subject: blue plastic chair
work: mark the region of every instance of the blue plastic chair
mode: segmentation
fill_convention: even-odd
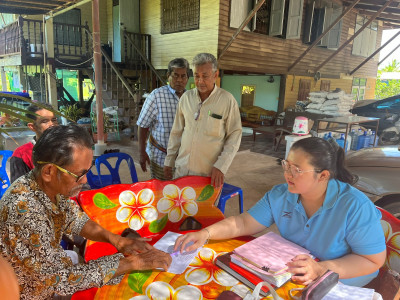
[[[6,150],[0,150],[0,156],[2,156],[0,170],[0,178],[1,182],[0,191],[0,197],[2,197],[5,192],[11,184],[7,173],[6,170],[7,160],[12,156],[13,152],[14,151]]]
[[[119,169],[122,161],[126,160],[131,174],[132,183],[138,182],[138,179],[134,162],[131,156],[125,153],[115,152],[111,153],[104,154],[98,157],[95,162],[96,168],[98,175],[101,187],[103,187],[114,184],[120,184],[121,180],[119,174]],[[101,166],[104,165],[108,170],[110,174],[101,174]],[[108,159],[112,158],[118,158],[114,167],[113,167],[108,160]]]
[[[240,213],[243,213],[243,192],[241,188],[225,183],[224,184],[221,193],[219,201],[217,206],[221,211],[224,214],[226,202],[233,197],[238,196],[239,196],[239,207]]]
[[[94,173],[90,170],[86,175],[88,184],[89,184],[91,189],[98,189],[102,187],[101,184],[99,176],[96,174],[92,174]]]

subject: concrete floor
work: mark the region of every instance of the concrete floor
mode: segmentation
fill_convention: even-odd
[[[244,209],[245,211],[251,207],[269,190],[275,185],[285,182],[281,166],[278,162],[278,158],[284,158],[285,152],[285,146],[281,146],[277,152],[272,151],[272,139],[262,135],[257,135],[255,142],[250,131],[245,128],[240,148],[235,157],[226,175],[225,182],[242,188],[244,199]],[[130,154],[134,159],[139,181],[144,181],[150,179],[150,172],[142,172],[139,162],[138,143],[136,139],[132,140],[127,136],[121,135],[121,141],[109,142],[106,149],[120,149],[120,151]],[[226,203],[225,216],[231,216],[239,213],[238,197],[234,197]],[[121,176],[127,179],[126,183],[129,183],[129,177]],[[121,172],[126,173],[127,169]],[[275,231],[275,228],[270,228]]]

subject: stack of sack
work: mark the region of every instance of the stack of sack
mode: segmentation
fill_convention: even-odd
[[[347,94],[341,90],[334,90],[336,91],[328,92],[323,91],[311,92],[309,95],[309,99],[311,103],[306,106],[306,111],[312,113],[325,114],[331,116],[347,116],[351,115],[350,110],[353,106],[354,102],[353,98],[351,94]]]

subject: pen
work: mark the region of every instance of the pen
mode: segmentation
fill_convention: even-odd
[[[261,266],[247,258],[244,257],[240,255],[235,252],[233,254],[237,256],[248,263],[264,271],[269,272],[269,268],[265,266]]]
[[[180,251],[181,250],[175,250],[177,251],[172,251],[174,252],[170,253],[171,256],[176,255],[178,255]]]

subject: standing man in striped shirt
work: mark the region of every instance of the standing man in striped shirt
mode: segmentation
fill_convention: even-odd
[[[147,98],[142,109],[137,122],[138,128],[138,135],[140,158],[140,164],[143,171],[147,172],[147,164],[150,164],[151,177],[156,179],[165,180],[163,169],[165,157],[166,157],[168,141],[174,120],[177,106],[180,98],[185,91],[185,88],[188,81],[189,71],[189,64],[187,60],[183,58],[176,58],[169,62],[167,75],[169,84],[154,90]]]

